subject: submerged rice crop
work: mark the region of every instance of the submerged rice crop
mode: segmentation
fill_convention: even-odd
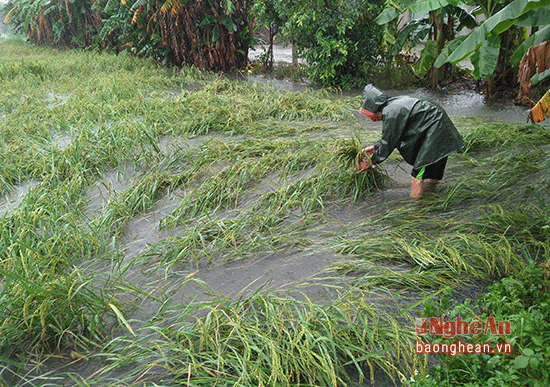
[[[401,331],[400,323],[389,315],[380,312],[367,303],[365,293],[346,292],[328,306],[318,305],[307,299],[300,301],[263,293],[259,291],[246,298],[233,301],[217,297],[211,293],[212,300],[196,306],[187,306],[177,311],[178,319],[165,328],[153,322],[147,326],[148,330],[158,331],[163,339],[151,348],[132,346],[118,354],[121,364],[136,356],[147,357],[166,370],[178,381],[192,385],[335,385],[348,383],[352,374],[359,380],[373,380],[376,372],[385,369],[396,382],[404,376],[403,372],[413,372],[409,367],[424,367],[423,362],[414,359],[410,333]],[[146,374],[148,370],[136,369],[133,375]],[[197,312],[204,317],[196,318]]]
[[[59,52],[30,46],[14,39],[0,43],[0,214],[0,385],[245,385],[353,385],[365,380],[398,382],[427,367],[426,359],[413,353],[414,330],[412,306],[423,295],[432,296],[444,285],[458,289],[465,284],[480,286],[503,276],[519,273],[527,262],[547,260],[549,243],[548,157],[550,138],[544,128],[457,120],[457,126],[467,139],[468,150],[450,158],[446,180],[436,193],[412,204],[393,175],[399,167],[376,166],[363,173],[354,173],[359,151],[378,137],[377,128],[354,117],[360,99],[335,96],[325,91],[283,92],[276,88],[186,68],[170,72],[149,60],[91,52]],[[389,165],[401,165],[399,156],[392,156]]]

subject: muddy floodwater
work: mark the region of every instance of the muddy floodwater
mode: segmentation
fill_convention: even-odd
[[[302,248],[283,249],[276,252],[260,253],[246,259],[219,263],[206,260],[183,266],[173,265],[170,269],[160,270],[144,261],[136,266],[132,263],[136,257],[152,254],[159,243],[169,241],[185,232],[180,226],[168,231],[161,228],[160,224],[178,205],[187,192],[179,189],[165,194],[146,212],[129,220],[118,242],[123,256],[119,265],[123,273],[121,279],[142,287],[152,293],[162,293],[167,297],[175,297],[178,302],[205,302],[212,299],[212,293],[231,299],[247,296],[260,289],[288,293],[294,297],[309,297],[319,303],[337,296],[328,286],[335,280],[327,278],[326,268],[346,261],[346,257],[336,252],[323,235],[345,235],[348,230],[391,209],[394,203],[406,204],[408,200],[410,166],[401,161],[389,161],[381,166],[390,178],[379,191],[374,193],[364,202],[342,205],[333,204],[324,209],[323,221],[304,230],[300,236],[305,242]],[[486,120],[513,123],[524,123],[528,110],[508,102],[488,101],[485,97],[472,92],[446,93],[417,90],[409,94],[416,97],[432,99],[441,104],[452,117],[471,116]],[[129,188],[140,176],[129,166],[108,171],[84,193],[87,199],[86,216],[92,221],[101,215],[102,210],[117,194]],[[103,365],[99,360],[85,361],[50,358],[39,370],[44,373],[77,374],[84,379],[93,378]],[[163,138],[159,142],[167,155],[175,149],[198,147],[221,137],[214,134],[184,139]],[[136,328],[155,317],[160,305],[149,299],[142,299],[128,318]],[[9,216],[9,210],[20,203],[26,193],[36,185],[38,181],[30,181],[14,188],[13,193],[0,204],[1,216]],[[265,194],[287,183],[274,175],[263,179],[256,185],[256,194]],[[353,134],[347,129],[332,128],[314,137],[350,138]],[[484,287],[471,286],[462,288],[456,295],[457,299],[475,298]],[[283,81],[263,79],[259,82],[268,82],[287,90],[303,90],[306,86]],[[365,131],[378,132],[382,127],[357,114],[357,119],[364,127]],[[461,173],[451,157],[446,175],[450,178]],[[235,216],[246,208],[237,207],[216,217]],[[377,378],[377,386],[394,385],[381,373]],[[124,377],[126,369],[108,371],[109,378]],[[386,301],[373,294],[371,302],[381,305]],[[69,146],[70,138],[56,141],[57,146]],[[12,381],[18,385],[40,385],[35,383],[21,384],[15,376]],[[69,377],[60,377],[64,385],[70,385]],[[395,90],[389,90],[389,95],[408,94]],[[162,381],[162,373],[158,376],[152,376],[150,380]],[[191,278],[198,281],[189,281],[183,289],[181,284]],[[234,136],[222,141],[236,141]],[[34,370],[30,374],[41,380]],[[208,285],[209,291],[205,292],[203,283]],[[97,270],[98,266],[94,263],[90,268]],[[365,229],[367,233],[377,231]]]
[[[335,187],[325,187],[353,175],[332,158],[317,154],[333,152],[331,147],[358,136],[366,146],[379,138],[382,125],[358,114],[358,106],[344,119],[325,118],[340,111],[331,101],[359,100],[360,89],[318,99],[334,110],[310,119],[306,111],[294,116],[286,112],[256,122],[246,109],[249,102],[229,94],[230,87],[223,79],[203,98],[212,98],[211,105],[190,98],[204,89],[191,83],[127,98],[133,102],[117,107],[132,113],[121,118],[111,104],[126,97],[118,83],[101,90],[101,99],[109,112],[90,125],[78,117],[74,128],[39,128],[31,146],[38,158],[45,154],[46,166],[31,168],[28,177],[5,189],[0,202],[0,217],[6,222],[20,213],[49,217],[56,210],[45,206],[36,210],[34,204],[54,195],[48,167],[61,169],[61,184],[75,192],[60,199],[62,209],[73,216],[65,229],[75,243],[67,251],[85,251],[89,255],[69,263],[77,273],[93,273],[96,282],[86,284],[98,294],[104,289],[95,287],[97,283],[108,285],[111,297],[127,307],[123,312],[109,303],[100,316],[111,314],[106,324],[108,333],[87,343],[90,354],[64,344],[55,355],[40,358],[41,342],[35,344],[33,360],[15,359],[0,371],[8,386],[145,385],[191,385],[192,372],[182,371],[167,331],[184,335],[191,318],[180,319],[192,305],[208,305],[192,317],[201,318],[210,310],[265,292],[318,304],[329,303],[350,289],[364,292],[365,303],[392,313],[444,285],[456,285],[452,299],[457,302],[480,295],[489,281],[474,271],[461,274],[449,261],[442,266],[452,274],[439,276],[440,262],[430,255],[433,244],[445,251],[453,249],[434,229],[447,231],[476,219],[475,205],[492,204],[491,211],[505,201],[515,183],[523,188],[512,191],[523,198],[542,190],[526,177],[547,181],[543,171],[512,174],[509,168],[531,160],[545,166],[550,158],[550,146],[523,146],[521,155],[498,150],[498,138],[484,143],[483,135],[470,139],[468,153],[450,156],[443,183],[424,201],[415,202],[408,199],[411,168],[395,153],[379,167],[380,182],[371,192],[357,194],[357,201],[347,192],[333,201]],[[406,94],[439,102],[462,133],[471,134],[478,126],[515,133],[506,124],[526,124],[528,109],[507,101],[492,100],[472,91],[449,91],[409,90],[384,90],[391,96]],[[28,103],[36,101],[44,116],[81,114],[81,102],[73,103],[79,91],[48,92],[40,97],[26,97]],[[247,83],[273,86],[277,92],[308,92],[312,86],[258,76],[240,75]],[[243,130],[233,122],[217,122],[217,117],[241,109]],[[68,177],[90,162],[93,176],[84,175],[70,185]],[[377,386],[395,385],[379,368],[373,376]],[[47,239],[53,232],[40,224],[31,230],[33,237]],[[185,110],[197,117],[192,131],[184,132]],[[80,247],[79,235],[95,235],[97,245]],[[148,124],[155,108],[175,105],[174,112],[161,110],[153,125]],[[517,131],[521,134],[547,130],[548,121],[539,126]],[[16,108],[0,113],[0,121],[15,117]],[[289,168],[281,172],[272,167],[284,161]],[[384,258],[388,251],[405,258],[392,260]],[[311,200],[311,192],[324,190],[328,193]],[[286,106],[289,111],[306,100],[299,100]],[[350,378],[359,380],[357,370],[350,370]],[[490,266],[491,276],[505,275]],[[290,153],[288,160],[273,150]],[[35,128],[31,119],[20,125]],[[224,373],[208,368],[214,376]],[[371,385],[369,377],[361,385]],[[217,124],[209,127],[208,118]],[[73,228],[82,233],[69,234]],[[512,175],[518,180],[505,180]]]
[[[404,94],[415,97],[429,99],[437,102],[446,110],[449,115],[464,116],[470,116],[485,120],[521,124],[526,123],[530,109],[524,106],[517,105],[512,101],[493,99],[472,90],[465,90],[449,92],[445,90],[435,91],[424,88],[414,90],[384,90],[388,95],[393,96]],[[286,79],[275,79],[271,77],[245,75],[241,77],[250,81],[276,85],[279,88],[291,91],[304,91],[308,86],[308,82],[296,82]],[[274,45],[274,62],[292,63],[292,50],[290,46]],[[268,49],[266,45],[258,45],[255,50],[250,50],[249,59],[255,60]],[[348,91],[342,91],[341,96],[350,97],[363,94],[361,88]],[[468,68],[471,64],[464,64]],[[549,125],[543,122],[542,125]]]

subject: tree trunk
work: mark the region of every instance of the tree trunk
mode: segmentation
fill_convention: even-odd
[[[274,53],[274,36],[275,34],[273,25],[269,25],[269,45],[266,59],[264,63],[264,66],[269,70],[273,69]]]
[[[499,34],[500,44],[500,49],[496,67],[493,75],[487,78],[487,95],[492,95],[498,91],[498,89],[505,89],[510,87],[508,86],[516,83],[516,74],[511,71],[512,67],[510,62],[511,54],[515,46],[515,42],[518,35],[518,29],[511,28]]]
[[[443,16],[439,11],[431,11],[430,15],[433,25],[433,32],[437,47],[437,58],[445,46],[445,37],[444,30],[445,26]],[[430,87],[433,89],[437,89],[440,77],[440,74],[443,68],[436,68],[432,66],[431,70],[430,79]]]

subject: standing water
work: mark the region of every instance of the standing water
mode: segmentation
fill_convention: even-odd
[[[368,289],[367,301],[382,311],[391,301],[376,295],[382,286],[369,286],[382,277],[383,287],[396,294],[406,285],[400,279],[421,280],[435,274],[429,269],[445,270],[427,259],[419,262],[400,262],[398,256],[382,261],[380,255],[392,250],[383,243],[394,241],[407,220],[416,228],[421,222],[428,232],[431,220],[407,200],[409,169],[394,158],[383,165],[392,180],[381,189],[356,202],[347,196],[341,202],[322,195],[314,202],[314,193],[338,185],[338,181],[322,171],[318,157],[334,139],[350,139],[356,131],[373,139],[381,125],[366,121],[331,121],[322,115],[276,122],[271,126],[254,125],[254,131],[235,134],[213,125],[211,133],[196,134],[193,138],[176,124],[189,118],[182,113],[192,100],[183,92],[180,99],[155,96],[154,107],[174,106],[173,117],[166,110],[153,122],[172,128],[143,136],[148,127],[136,125],[135,116],[149,114],[152,107],[137,98],[124,105],[129,110],[128,117],[116,109],[105,117],[118,119],[109,129],[77,138],[69,137],[67,127],[54,137],[55,156],[85,164],[97,162],[101,177],[87,183],[75,196],[82,195],[81,210],[92,226],[75,223],[74,227],[108,235],[116,253],[96,263],[93,254],[88,258],[107,275],[117,279],[114,298],[133,301],[117,318],[120,328],[105,338],[97,338],[97,353],[83,350],[77,345],[42,362],[25,362],[23,367],[6,367],[0,374],[14,385],[105,385],[113,380],[112,385],[192,385],[203,368],[220,378],[234,371],[218,362],[196,361],[194,372],[186,355],[185,336],[196,333],[189,328],[195,320],[184,313],[199,301],[214,312],[229,302],[243,299],[243,314],[228,314],[218,321],[234,323],[231,330],[206,329],[204,338],[224,341],[217,349],[224,352],[233,334],[240,341],[248,335],[239,333],[247,324],[239,322],[262,305],[245,302],[251,293],[288,292],[297,299],[306,296],[318,302],[336,298],[339,282],[331,287],[336,275],[328,270],[339,265],[339,281],[354,281]],[[406,94],[439,102],[452,117],[471,116],[485,120],[524,123],[527,110],[507,102],[492,101],[474,92],[436,92],[421,89],[410,92],[387,90],[388,95]],[[216,97],[201,116],[201,101],[194,101],[199,117],[220,114],[228,107],[249,109],[249,100],[232,99],[222,91],[205,97]],[[10,215],[31,189],[51,187],[28,180],[27,184],[14,187],[7,201],[0,201],[0,215]],[[57,114],[69,107],[76,94],[47,92],[47,114]],[[435,249],[423,249],[422,233],[409,244],[409,229],[403,229],[403,237],[399,239],[404,250],[425,252],[414,256],[422,259]],[[450,161],[448,177],[469,175],[477,166],[457,157]],[[258,77],[247,77],[250,82],[263,82],[291,92],[305,90],[307,85]],[[227,195],[228,200],[217,207],[211,205],[198,215],[190,215],[206,196],[216,203],[216,196]],[[115,103],[110,86],[100,92],[108,107]],[[458,216],[470,209],[465,205],[454,214],[435,208],[432,214]],[[485,160],[476,171],[483,177],[492,172]],[[256,331],[270,337],[278,335],[261,324]],[[342,93],[346,97],[360,97],[362,89]],[[79,159],[77,150],[87,145],[87,156]],[[240,190],[232,197],[233,189],[229,181],[240,185]],[[294,156],[287,162],[279,159],[286,152]],[[252,350],[249,363],[261,361]],[[497,180],[507,173],[493,174],[487,180]],[[36,235],[49,243],[49,233]],[[152,186],[138,185],[148,177]],[[113,232],[105,219],[115,221]],[[336,319],[332,328],[340,329],[340,320]],[[208,158],[212,162],[199,164],[200,158]],[[257,233],[255,223],[266,224]],[[176,189],[170,186],[174,181],[182,181]],[[96,106],[96,103],[82,103],[77,106]],[[147,147],[152,143],[158,147],[154,152]],[[104,307],[106,316],[114,304]],[[341,164],[328,162],[340,171]],[[292,324],[282,323],[282,332]],[[189,344],[199,340],[190,335]],[[442,231],[441,243],[448,241]],[[193,171],[192,178],[187,178],[187,171]],[[415,276],[420,269],[424,278]],[[460,206],[452,202],[453,211]],[[296,341],[305,336],[305,329]],[[128,147],[134,143],[142,147]]]
[[[530,108],[516,104],[512,101],[490,98],[473,90],[452,91],[438,90],[436,91],[424,88],[413,90],[381,90],[391,96],[404,95],[426,99],[436,102],[444,108],[450,116],[470,116],[483,120],[519,124],[526,123]],[[252,82],[273,85],[284,90],[293,91],[303,91],[309,87],[307,82],[299,83],[284,79],[269,78],[264,76],[255,76],[249,75],[244,78]],[[290,63],[292,59],[292,50],[290,46],[274,46],[274,62]],[[346,97],[362,96],[362,89],[354,89],[341,94]],[[249,53],[250,60],[256,60],[262,52],[261,47]],[[549,122],[543,122],[542,126],[549,126]]]

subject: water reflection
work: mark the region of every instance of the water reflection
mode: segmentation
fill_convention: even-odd
[[[530,110],[528,107],[516,105],[513,101],[493,99],[472,90],[466,90],[449,92],[445,91],[435,91],[424,88],[420,88],[415,90],[381,90],[390,96],[405,95],[409,95],[414,97],[427,99],[439,103],[447,112],[451,116],[471,116],[484,120],[519,124],[523,124],[527,123],[527,117]],[[291,91],[303,91],[312,86],[305,82],[303,83],[293,82],[287,79],[277,79],[260,75],[240,74],[239,79],[274,86],[282,90]],[[359,88],[348,91],[339,92],[338,95],[344,97],[353,97],[362,95],[362,89]],[[541,123],[542,125],[550,127],[550,119]]]
[[[484,120],[523,124],[527,123],[527,119],[530,109],[524,106],[520,106],[513,103],[513,101],[492,99],[473,91],[463,90],[465,91],[450,92],[434,91],[426,89],[419,89],[409,94],[415,97],[428,99],[437,102],[446,110],[449,115],[462,116],[472,116]]]

